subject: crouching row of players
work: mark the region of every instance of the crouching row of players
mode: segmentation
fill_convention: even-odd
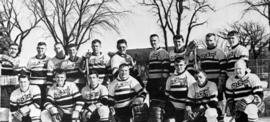
[[[36,86],[29,85],[28,77],[23,75],[19,77],[20,88],[14,91],[11,96],[11,110],[13,117],[13,121],[21,121],[26,122],[30,121],[35,122],[43,121],[50,122],[50,121],[57,122],[99,121],[103,122],[110,121],[110,116],[114,115],[117,122],[128,122],[132,117],[134,121],[146,121],[155,122],[168,121],[172,122],[175,121],[180,122],[186,120],[189,122],[216,122],[222,113],[218,105],[217,96],[218,92],[216,84],[207,80],[206,74],[200,70],[196,72],[194,77],[185,70],[185,62],[184,58],[177,58],[175,61],[175,74],[171,76],[167,79],[165,91],[166,99],[163,107],[166,111],[159,111],[157,107],[150,106],[149,113],[147,105],[145,105],[145,100],[147,93],[137,80],[129,75],[129,67],[126,63],[119,66],[119,75],[114,81],[109,84],[108,89],[104,86],[98,83],[98,75],[95,71],[91,71],[88,76],[88,83],[80,92],[74,83],[66,81],[66,74],[60,70],[55,72],[55,79],[56,83],[48,90],[46,101],[44,105],[46,109],[41,112],[40,107],[40,89]],[[249,121],[258,121],[257,113],[262,101],[262,90],[259,78],[254,74],[247,72],[245,61],[239,60],[235,65],[235,76],[228,79],[226,83],[226,96],[228,100],[228,105],[232,114],[238,122]]]
[[[146,92],[137,80],[129,75],[129,65],[123,63],[120,67],[118,76],[107,88],[99,83],[98,75],[96,71],[90,71],[88,78],[88,84],[82,88],[81,93],[75,83],[66,80],[66,73],[61,70],[56,70],[54,76],[55,83],[48,89],[45,104],[44,103],[45,110],[41,111],[40,109],[41,101],[41,93],[39,87],[34,85],[30,85],[30,83],[27,75],[23,75],[23,74],[19,76],[19,82],[20,88],[19,88],[12,92],[10,99],[10,105],[12,116],[12,122],[41,122],[39,121],[47,122],[63,122],[96,121],[105,122],[109,121],[111,116],[115,113],[115,117],[117,121],[125,122],[129,121],[132,114],[131,106],[135,109],[140,110],[146,96]]]

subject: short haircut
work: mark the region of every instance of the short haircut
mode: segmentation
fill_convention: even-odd
[[[130,65],[126,63],[123,63],[119,65],[119,69],[123,68],[124,67],[129,67]]]
[[[226,35],[229,36],[238,36],[239,34],[240,33],[234,30],[232,31],[231,31]]]
[[[63,70],[59,68],[58,68],[54,70],[54,76],[58,75],[59,74],[65,74],[66,76],[66,72]]]
[[[44,42],[38,42],[37,46],[46,46],[48,45]]]
[[[117,45],[119,45],[123,43],[127,45],[127,41],[124,39],[120,39],[117,41]]]
[[[29,75],[28,77],[27,73],[23,72],[18,76],[18,79],[25,78],[29,79]]]
[[[186,62],[185,58],[182,56],[178,57],[177,57],[174,62],[174,63],[178,63],[182,61],[185,61]]]
[[[194,74],[195,76],[199,74],[199,73],[203,73],[206,77],[207,76],[204,70],[200,69],[198,69],[194,71]]]
[[[152,39],[150,38],[156,37],[160,37],[156,34],[151,34],[149,38]]]
[[[98,72],[95,70],[90,70],[89,73],[89,75],[93,75],[93,74],[97,76],[98,78]]]
[[[101,41],[99,39],[95,39],[92,41],[92,45],[96,43],[97,43],[101,44]]]
[[[207,33],[206,36],[208,38],[212,36],[216,36],[216,34],[212,33]]]
[[[19,46],[17,43],[11,43],[9,46],[9,47],[14,46],[20,47]]]
[[[184,39],[182,35],[175,35],[173,38],[174,41],[180,39],[181,39],[183,43]]]
[[[72,48],[73,47],[77,48],[77,45],[75,44],[70,44],[69,43],[68,48]]]
[[[59,42],[57,42],[53,45],[55,46],[59,44],[63,46],[63,44]]]

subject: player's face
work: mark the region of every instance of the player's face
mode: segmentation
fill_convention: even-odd
[[[92,43],[92,48],[93,52],[100,52],[101,47],[100,43],[94,43],[93,45]]]
[[[215,47],[216,45],[216,41],[215,36],[209,36],[211,37],[206,37],[206,43],[207,47]]]
[[[77,51],[76,47],[72,47],[68,49],[68,53],[71,57],[75,57],[77,55]]]
[[[18,51],[18,46],[14,45],[12,45],[11,47],[10,45],[9,51],[9,55],[15,57],[17,55]]]
[[[245,64],[240,63],[236,63],[235,66],[235,70],[236,76],[240,77],[239,78],[243,77],[246,73],[247,67],[246,68]]]
[[[238,45],[239,39],[236,35],[232,36],[228,36],[228,40],[231,46],[235,46],[237,43]]]
[[[54,49],[57,54],[60,53],[62,53],[64,50],[63,46],[60,44],[56,44],[58,45],[55,45]]]
[[[181,48],[185,45],[182,39],[175,39],[174,41],[174,45],[176,49],[180,49]]]
[[[183,60],[179,61],[181,62],[175,63],[175,69],[177,73],[181,73],[185,71],[186,65],[185,61]]]
[[[37,46],[37,53],[40,55],[44,55],[46,51],[46,46],[44,45],[41,45]]]
[[[20,78],[19,81],[20,88],[22,91],[26,91],[29,87],[30,83],[28,79],[29,78]]]
[[[196,80],[199,85],[203,85],[206,81],[206,76],[201,72],[195,76]]]
[[[90,85],[95,87],[98,83],[99,78],[98,77],[96,74],[91,74],[87,77],[89,77],[88,85],[89,83]]]
[[[56,82],[59,86],[63,86],[66,79],[66,74],[62,73],[63,74],[56,74],[55,77]]]
[[[121,67],[119,70],[119,75],[121,79],[125,79],[129,77],[129,67],[127,66],[123,66],[125,67]]]
[[[121,52],[125,52],[127,48],[127,45],[125,43],[121,43],[120,45],[119,43],[119,48],[117,49]]]
[[[155,36],[153,37],[151,37],[150,40],[151,46],[156,49],[157,48],[159,47],[159,40],[160,42],[159,37]]]

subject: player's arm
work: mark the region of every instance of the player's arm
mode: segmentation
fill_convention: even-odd
[[[35,86],[33,86],[33,92],[32,90],[33,94],[33,103],[30,105],[29,106],[30,108],[35,107],[36,108],[40,108],[41,102],[41,92],[39,87]]]
[[[114,80],[113,82],[109,84],[108,89],[108,106],[114,106],[115,104],[115,102],[114,95],[116,82]]]
[[[72,92],[72,97],[74,100],[75,102],[76,100],[75,107],[75,111],[81,111],[85,103],[84,103],[81,93],[80,93],[78,88],[74,82],[71,86]]]
[[[111,60],[111,67],[113,76],[116,72],[117,72],[119,67],[117,67],[121,64],[120,63],[116,56],[113,56]]]
[[[165,82],[168,77],[169,73],[170,65],[169,53],[168,52],[164,50],[164,52],[160,55],[163,57],[162,60],[163,58],[162,62],[162,66],[163,72],[162,76],[164,81]],[[163,87],[165,87],[164,85]]]
[[[104,105],[109,105],[109,101],[108,96],[109,96],[108,89],[104,86],[102,84],[100,92],[100,98],[99,98],[101,103]]]
[[[136,93],[137,94],[134,100],[133,99],[133,104],[142,104],[146,97],[147,93],[143,87],[141,85],[135,78],[131,83],[133,83],[131,85]]]
[[[263,96],[263,89],[260,82],[261,82],[259,77],[258,76],[254,74],[254,78],[253,76],[251,82],[252,87],[252,91],[254,98],[254,102],[262,102]]]
[[[213,84],[210,88],[210,94],[209,98],[210,96],[210,101],[208,102],[208,106],[212,108],[216,108],[218,105],[218,99],[217,98],[218,94],[218,90],[216,84]]]
[[[171,77],[169,77],[166,82],[165,90],[165,94],[167,97],[168,99],[170,95],[170,86],[171,82],[170,84]]]

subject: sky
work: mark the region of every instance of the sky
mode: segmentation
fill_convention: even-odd
[[[129,49],[140,48],[150,48],[149,35],[155,33],[159,34],[162,38],[162,32],[158,25],[156,17],[152,15],[148,8],[136,5],[135,0],[120,0],[123,8],[131,11],[128,15],[120,19],[119,24],[119,28],[120,34],[110,31],[101,31],[102,34],[94,35],[94,38],[99,38],[102,42],[102,48],[104,52],[112,51],[116,51],[116,40],[123,38],[127,40]],[[205,34],[209,32],[213,32],[215,33],[225,27],[229,24],[236,21],[242,21],[251,20],[257,22],[259,22],[267,27],[267,21],[263,18],[257,14],[252,12],[241,19],[242,13],[244,6],[238,5],[233,5],[231,4],[239,0],[210,0],[211,4],[215,7],[216,11],[208,13],[203,17],[209,21],[205,24],[196,28],[192,31],[190,39],[203,39]],[[26,39],[23,44],[24,44],[21,55],[23,64],[31,57],[36,54],[36,46],[39,41],[45,41],[48,45],[47,55],[53,57],[54,55],[53,45],[54,43],[52,39],[48,38],[49,33],[44,33],[44,28],[35,29]],[[83,55],[86,51],[90,49],[90,43],[87,43],[81,47],[79,51],[79,55]],[[186,34],[184,26],[182,33],[185,37]],[[170,39],[168,43],[170,47],[172,44],[171,37]]]

